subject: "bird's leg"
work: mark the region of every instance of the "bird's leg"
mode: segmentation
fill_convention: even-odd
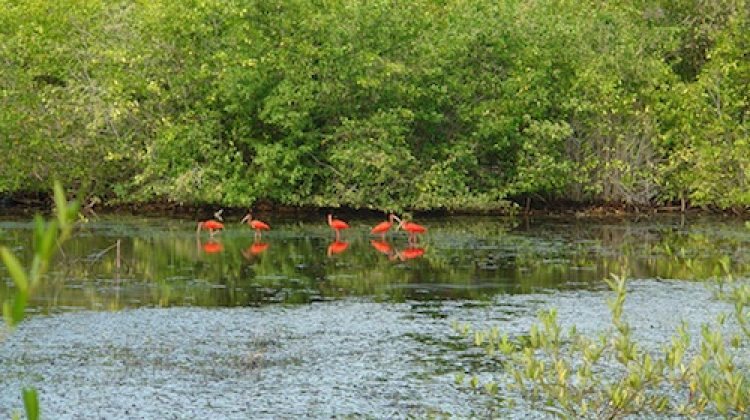
[[[336,241],[339,242],[340,240],[340,230],[337,229],[335,232],[336,232]]]
[[[256,229],[254,238],[256,242],[260,240],[261,236],[261,234],[259,230],[257,230]]]

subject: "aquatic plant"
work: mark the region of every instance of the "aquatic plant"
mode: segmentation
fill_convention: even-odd
[[[719,316],[716,325],[703,325],[698,343],[694,343],[684,320],[669,343],[656,352],[645,350],[631,336],[631,327],[623,318],[623,308],[626,298],[626,275],[614,275],[607,282],[615,294],[609,301],[612,328],[596,337],[583,336],[574,326],[565,334],[558,320],[556,309],[539,312],[539,323],[532,325],[527,335],[512,337],[496,328],[487,331],[473,330],[467,325],[453,324],[475,346],[484,348],[487,357],[499,362],[503,372],[492,381],[481,382],[475,374],[469,378],[469,386],[495,396],[503,406],[510,408],[521,402],[562,417],[621,418],[630,415],[721,415],[727,417],[743,417],[750,414],[750,363],[739,349],[750,344],[750,283],[735,281],[724,264],[720,266],[725,275],[720,279],[717,297],[734,302],[734,311],[731,318],[737,325],[727,324],[730,319],[725,313]],[[466,374],[456,376],[456,383],[466,383]]]
[[[35,223],[33,247],[34,253],[30,266],[26,270],[12,251],[5,247],[0,246],[0,256],[11,277],[16,288],[16,292],[13,297],[3,302],[3,315],[7,328],[12,330],[24,319],[27,303],[46,272],[54,254],[61,244],[70,237],[79,206],[77,201],[68,202],[60,182],[54,182],[54,195],[56,219],[46,222],[39,214],[35,218]],[[40,413],[37,393],[34,388],[24,388],[22,393],[26,415],[29,420],[38,419]],[[16,412],[14,418],[20,417]]]

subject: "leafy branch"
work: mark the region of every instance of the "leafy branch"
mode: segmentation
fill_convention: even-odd
[[[0,246],[0,256],[12,279],[16,289],[15,295],[3,303],[3,314],[7,327],[13,330],[25,317],[25,312],[28,302],[45,274],[55,253],[66,240],[70,238],[78,212],[79,205],[77,201],[68,202],[61,184],[55,181],[54,186],[54,197],[56,218],[50,221],[45,221],[39,214],[35,218],[34,236],[33,245],[34,255],[28,270],[24,268],[20,261],[8,248]],[[27,419],[34,420],[39,418],[39,407],[37,391],[33,388],[25,388],[22,393]],[[13,418],[20,418],[16,412]]]
[[[684,321],[669,344],[662,347],[660,352],[650,352],[641,348],[631,335],[631,327],[623,318],[623,308],[627,296],[625,276],[614,276],[606,281],[615,294],[609,301],[612,328],[595,338],[584,336],[573,326],[567,335],[563,334],[555,309],[539,312],[539,323],[531,326],[528,334],[514,339],[494,328],[489,331],[471,331],[468,326],[454,327],[466,336],[473,335],[474,345],[483,347],[489,357],[498,361],[503,369],[499,383],[507,384],[502,401],[509,407],[515,405],[514,396],[536,405],[542,403],[541,409],[563,417],[622,418],[631,415],[698,415],[747,416],[750,412],[750,374],[746,361],[737,359],[732,350],[750,341],[749,327],[750,321],[750,285],[734,283],[724,266],[726,275],[723,282],[733,284],[731,290],[720,296],[734,303],[734,318],[737,330],[728,338],[720,330],[704,324],[695,356],[686,357],[691,346],[691,339]],[[487,382],[483,388],[492,395],[499,392],[498,382]],[[728,317],[723,313],[718,320],[718,325],[725,325]],[[479,389],[479,382],[474,375],[469,384]],[[464,374],[457,377],[457,383],[463,382]]]

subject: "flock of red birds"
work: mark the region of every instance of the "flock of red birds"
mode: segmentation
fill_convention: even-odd
[[[416,247],[418,236],[428,231],[425,227],[410,221],[403,221],[394,214],[390,214],[387,220],[376,225],[370,231],[371,235],[381,235],[381,240],[371,240],[371,245],[378,251],[388,255],[390,259],[398,259],[402,260],[416,258],[424,254],[424,249]],[[242,253],[247,257],[258,254],[266,250],[270,246],[266,243],[259,242],[263,231],[271,229],[268,223],[252,218],[252,212],[248,212],[242,219],[240,223],[247,223],[255,232],[255,243]],[[341,241],[341,231],[351,228],[344,220],[334,219],[332,214],[327,214],[327,223],[335,232],[335,240],[329,246],[327,252],[328,256],[340,253],[347,249],[349,243]],[[395,231],[402,229],[408,233],[409,248],[394,252],[390,244],[385,241],[385,235],[393,228],[394,222],[398,222]],[[198,234],[203,230],[208,230],[212,239],[215,233],[224,229],[222,214],[223,210],[220,210],[214,214],[214,219],[199,222],[197,229]],[[223,248],[219,242],[211,241],[201,247],[205,252],[210,253],[222,252]]]

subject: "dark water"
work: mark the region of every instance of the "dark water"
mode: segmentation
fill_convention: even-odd
[[[273,221],[273,230],[256,241],[247,226],[233,225],[212,240],[205,234],[197,238],[192,221],[113,217],[86,223],[66,247],[53,272],[43,284],[33,304],[39,311],[54,312],[75,309],[117,309],[147,306],[186,306],[221,307],[325,301],[354,296],[380,301],[399,302],[410,300],[473,299],[486,300],[499,293],[527,293],[550,289],[602,289],[601,279],[625,266],[634,278],[703,279],[713,276],[721,258],[728,258],[735,273],[745,273],[750,265],[750,232],[737,220],[703,219],[687,222],[677,217],[639,221],[617,220],[519,220],[484,217],[429,219],[424,222],[430,230],[417,246],[410,247],[404,234],[391,236],[384,241],[368,235],[366,230],[378,220],[354,222],[338,244],[334,243],[334,235],[325,224],[312,222]],[[28,258],[30,254],[30,221],[0,221],[0,242]],[[4,268],[0,268],[0,298],[9,295],[12,286]],[[115,243],[120,240],[120,268],[118,270]]]
[[[436,415],[526,417],[524,406],[512,412],[500,412],[488,397],[452,383],[456,372],[476,372],[491,377],[493,369],[449,327],[452,320],[479,325],[497,325],[506,332],[525,332],[539,308],[558,306],[562,323],[593,332],[606,327],[608,291],[601,279],[626,267],[632,279],[626,312],[638,338],[657,349],[684,317],[695,328],[727,309],[701,280],[715,276],[723,263],[740,277],[750,270],[750,231],[735,219],[666,217],[641,220],[547,219],[503,219],[487,217],[424,219],[429,231],[417,246],[409,246],[405,235],[390,236],[385,243],[373,243],[366,230],[378,220],[354,221],[340,243],[332,245],[334,235],[324,223],[270,220],[273,230],[257,241],[245,226],[233,225],[211,241],[206,233],[197,240],[193,221],[117,217],[86,223],[67,246],[32,303],[33,317],[0,343],[0,416],[8,416],[12,407],[21,407],[18,389],[27,383],[39,388],[45,413],[54,418],[129,418],[216,417],[229,418],[366,416],[375,418]],[[30,222],[0,218],[0,243],[29,258]],[[13,291],[7,272],[0,268],[0,299]],[[120,240],[119,266],[115,247]]]

